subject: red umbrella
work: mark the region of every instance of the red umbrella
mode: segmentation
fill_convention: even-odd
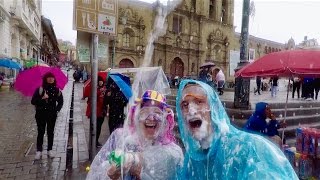
[[[314,50],[287,50],[289,51],[284,51],[272,53],[264,56],[249,64],[245,66],[235,73],[235,77],[252,77],[259,76],[263,77],[270,76],[274,76],[291,77],[296,75],[303,76],[320,76],[320,51]],[[287,87],[287,96],[286,100],[284,121],[286,121],[287,109],[289,90]],[[282,141],[284,136],[284,129],[282,135]],[[289,87],[290,80],[289,79],[288,86]]]
[[[320,76],[320,51],[314,50],[287,50],[289,51],[284,51],[272,53],[264,56],[245,66],[243,68],[236,72],[235,77],[241,76],[242,77],[251,77],[260,76],[264,77],[269,76],[276,76],[274,75],[285,77],[291,77],[292,75],[307,76]]]
[[[84,84],[83,91],[83,97],[89,97],[91,93],[91,79],[87,80]],[[106,81],[108,73],[106,72],[108,71],[100,71],[99,73],[98,71],[98,76],[102,77],[105,81]]]

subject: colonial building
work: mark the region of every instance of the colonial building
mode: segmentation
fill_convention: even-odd
[[[12,57],[19,60],[27,60],[31,58],[37,58],[40,47],[41,15],[41,0],[14,0],[10,1],[4,0],[0,0],[0,54],[7,57]],[[20,63],[23,64],[23,61]]]
[[[234,5],[234,0],[185,0],[173,10],[166,18],[167,29],[163,36],[159,37],[154,43],[155,48],[152,59],[152,66],[162,66],[165,72],[172,76],[182,76],[198,74],[199,66],[207,60],[211,60],[219,66],[226,70],[229,62],[229,50],[237,47],[234,35],[233,17]],[[130,0],[122,0],[119,5],[119,16],[118,35],[115,42],[111,42],[109,48],[110,55],[115,54],[114,59],[110,58],[110,64],[113,63],[115,67],[139,67],[142,63],[149,37],[149,35],[153,30],[153,26],[156,16],[157,10],[162,7],[158,2],[151,4],[143,2]]]
[[[239,61],[240,55],[238,55],[240,47],[240,34],[235,32],[233,23],[234,19],[233,15],[234,11],[234,0],[182,0],[184,1],[166,16],[165,21],[166,31],[153,41],[154,48],[153,52],[151,66],[162,66],[166,74],[172,77],[177,76],[181,77],[186,76],[193,76],[198,74],[200,65],[207,61],[213,61],[218,67],[222,68],[228,80],[233,81],[233,75],[234,69]],[[136,0],[120,0],[119,5],[118,36],[108,42],[108,58],[99,58],[99,70],[106,69],[107,67],[122,68],[138,67],[142,65],[150,34],[154,31],[154,24],[158,14],[163,7],[160,3],[156,2],[152,4]],[[284,44],[279,43],[256,37],[250,35],[249,48],[250,50],[248,59],[253,60],[269,53],[284,50]],[[89,45],[90,34],[81,32],[78,32],[78,48],[82,45]],[[107,38],[101,34],[98,39],[103,41]],[[89,65],[88,62],[82,62],[83,65]]]
[[[43,16],[41,18],[42,31],[41,29],[42,34],[41,39],[41,47],[40,58],[46,63],[52,65],[56,65],[59,59],[59,55],[60,51],[58,46],[58,42],[54,31],[53,26],[50,19],[48,19]]]
[[[285,49],[285,44],[257,37],[250,35],[249,38],[249,48],[248,59],[250,60],[254,60],[263,56],[270,53],[275,52],[281,51]],[[235,32],[236,44],[236,50],[239,50],[240,48],[240,33]]]

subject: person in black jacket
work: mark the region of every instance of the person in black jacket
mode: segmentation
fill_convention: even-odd
[[[105,106],[109,106],[109,118],[108,122],[110,134],[116,129],[122,127],[124,123],[125,116],[124,111],[124,107],[127,105],[128,101],[125,96],[117,85],[112,78],[108,78],[107,85],[106,84],[107,90],[107,94],[106,94],[104,102]]]
[[[31,104],[35,106],[36,112],[35,117],[37,124],[38,133],[37,140],[37,150],[36,154],[35,159],[41,159],[43,140],[46,126],[47,126],[48,146],[47,150],[49,157],[54,157],[52,150],[54,135],[54,130],[57,117],[57,114],[61,109],[63,105],[63,96],[61,91],[56,86],[56,82],[55,78],[53,74],[49,72],[44,75],[43,79],[42,86],[36,89],[31,100]]]

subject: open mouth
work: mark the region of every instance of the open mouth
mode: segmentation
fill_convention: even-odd
[[[145,122],[145,127],[148,129],[156,129],[157,125],[157,123],[155,122]]]
[[[202,120],[200,119],[192,119],[190,120],[189,121],[189,126],[192,128],[197,128],[201,127],[202,123]]]

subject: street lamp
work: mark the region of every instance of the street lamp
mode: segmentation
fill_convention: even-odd
[[[241,35],[240,40],[240,62],[238,63],[238,67],[234,70],[236,71],[240,70],[242,67],[249,63],[248,58],[248,53],[249,27],[250,3],[250,0],[243,0],[242,19]],[[239,108],[248,109],[249,107],[250,84],[250,79],[246,79],[239,77],[238,76],[235,80],[234,102],[234,108]]]

